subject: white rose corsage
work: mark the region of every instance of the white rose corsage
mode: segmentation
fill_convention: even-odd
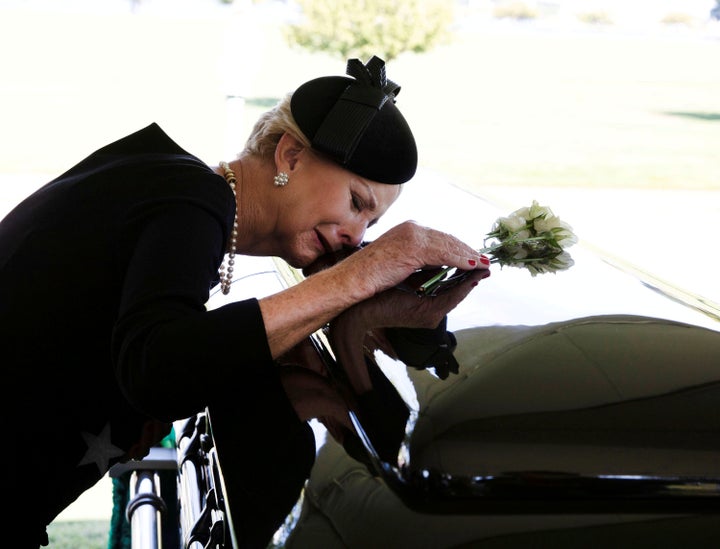
[[[489,256],[492,264],[524,268],[528,270],[533,277],[538,274],[553,273],[570,268],[575,263],[566,249],[578,242],[571,226],[554,214],[549,207],[539,205],[535,200],[531,206],[518,209],[507,216],[498,218],[483,240],[484,247],[478,251]],[[468,271],[461,271],[451,276],[446,276],[454,268],[445,268],[419,287],[417,291],[418,295],[435,295],[441,288],[456,283],[460,278],[467,275]]]

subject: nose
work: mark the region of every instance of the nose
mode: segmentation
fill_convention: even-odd
[[[354,248],[359,246],[362,242],[368,226],[367,220],[356,220],[343,226],[340,235],[342,240],[342,244],[345,246]]]

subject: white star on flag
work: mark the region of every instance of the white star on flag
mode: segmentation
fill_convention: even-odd
[[[111,443],[111,429],[109,421],[100,433],[96,435],[83,431],[81,435],[87,444],[88,448],[84,456],[78,464],[78,467],[86,464],[95,463],[101,474],[105,474],[109,468],[109,462],[111,458],[123,456],[125,452]]]

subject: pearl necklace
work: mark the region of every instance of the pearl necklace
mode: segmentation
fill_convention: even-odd
[[[219,269],[220,285],[221,292],[226,296],[230,291],[231,283],[233,275],[234,269],[236,249],[236,243],[238,232],[237,203],[236,205],[232,231],[231,234],[229,250],[227,253],[227,269],[224,260]],[[236,200],[236,185],[237,181],[234,173],[230,168],[228,162],[220,162],[220,166],[223,170],[223,174],[232,191],[234,199]]]

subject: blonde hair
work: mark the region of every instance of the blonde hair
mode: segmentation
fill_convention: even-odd
[[[311,148],[310,141],[299,128],[292,115],[290,107],[290,100],[293,93],[289,93],[270,110],[262,114],[256,122],[247,140],[242,154],[247,154],[256,156],[266,160],[272,159],[277,145],[283,134],[287,132],[291,134],[306,147]]]

